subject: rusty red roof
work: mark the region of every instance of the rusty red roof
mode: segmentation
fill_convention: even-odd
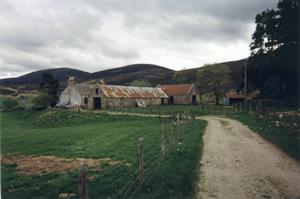
[[[246,97],[242,94],[238,94],[226,93],[227,97],[231,99],[243,99]]]
[[[183,85],[159,85],[156,87],[163,89],[167,94],[167,95],[171,96],[169,95],[185,95],[189,94],[189,93],[192,88],[194,84],[185,84]]]
[[[146,87],[132,87],[120,86],[104,85],[100,85],[101,90],[102,90],[106,97],[115,98],[168,98],[167,94],[161,89],[160,88]]]

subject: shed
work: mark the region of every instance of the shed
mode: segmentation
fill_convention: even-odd
[[[230,105],[234,103],[239,102],[245,99],[245,96],[243,94],[227,93],[226,93],[223,99],[223,104],[226,105]]]
[[[199,92],[194,84],[182,84],[180,85],[158,85],[157,87],[162,89],[169,97],[169,99],[168,104],[187,105],[199,104],[200,102],[200,96]]]
[[[89,95],[89,102],[88,109],[106,109],[117,108],[142,106],[146,106],[163,105],[166,98],[167,100],[168,98],[167,94],[163,90],[159,88],[147,87],[132,87],[124,86],[106,85],[96,84],[92,89]]]

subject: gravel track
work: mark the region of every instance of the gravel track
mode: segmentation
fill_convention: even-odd
[[[253,132],[246,126],[235,120],[218,117],[200,117],[196,119],[203,119],[208,121],[208,125],[204,137],[204,147],[203,156],[201,162],[203,165],[200,171],[200,179],[198,183],[198,191],[196,195],[196,199],[205,198],[241,199],[245,198],[262,199],[270,198],[274,199],[289,198],[300,198],[300,164],[296,161],[267,141],[262,138],[257,134]],[[222,125],[220,121],[224,121]]]

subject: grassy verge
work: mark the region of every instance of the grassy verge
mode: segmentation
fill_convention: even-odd
[[[26,120],[23,113],[18,111],[1,113],[1,136],[2,154],[14,154],[11,156],[30,155],[40,156],[51,155],[66,158],[91,158],[96,159],[107,158],[120,163],[112,164],[104,161],[101,165],[102,170],[90,170],[89,194],[90,198],[116,198],[123,197],[146,198],[173,198],[192,197],[193,191],[193,185],[197,176],[197,169],[203,145],[202,136],[207,122],[198,120],[192,123],[191,127],[185,135],[181,135],[180,144],[175,139],[174,150],[170,151],[170,119],[164,118],[166,137],[166,159],[161,161],[161,137],[160,120],[156,117],[144,117],[113,115],[102,113],[96,114],[88,111],[83,113],[63,110],[54,110],[38,113],[30,113]],[[75,194],[75,199],[77,192],[77,184],[78,170],[74,170],[63,173],[51,173],[45,172],[40,175],[21,175],[14,172],[18,170],[17,164],[3,164],[1,181],[2,191],[2,198],[57,198],[62,193]],[[138,149],[138,141],[140,137],[144,138],[145,185],[143,189],[139,188],[138,170],[139,166]]]
[[[292,157],[299,161],[300,159],[300,132],[298,127],[298,129],[294,127],[279,127],[275,126],[268,120],[259,118],[258,114],[252,114],[254,113],[250,114],[231,114],[227,116],[227,117],[238,120],[239,121],[247,125],[252,130],[260,135],[264,138],[270,141],[280,148],[280,149],[288,154]]]

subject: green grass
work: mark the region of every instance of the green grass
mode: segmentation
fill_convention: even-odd
[[[245,124],[252,130],[260,135],[267,140],[271,141],[273,143],[277,146],[283,151],[290,155],[292,157],[299,161],[300,159],[300,133],[299,128],[293,127],[294,126],[286,127],[280,127],[274,126],[272,121],[265,119],[263,119],[259,118],[258,114],[253,113],[251,114],[232,114],[228,115],[228,117],[240,121]],[[288,118],[285,119],[288,120]]]
[[[15,155],[52,155],[65,158],[111,158],[115,161],[129,163],[129,166],[124,164],[111,165],[106,162],[102,163],[103,170],[89,171],[89,176],[96,175],[89,183],[89,198],[117,198],[125,196],[139,198],[193,198],[194,184],[196,178],[203,144],[201,139],[207,122],[200,120],[194,121],[186,134],[181,136],[180,144],[175,140],[174,150],[170,151],[170,139],[171,119],[165,118],[161,119],[165,124],[165,134],[167,153],[165,161],[161,161],[161,136],[160,121],[158,117],[146,117],[111,115],[102,112],[96,114],[91,111],[79,112],[56,109],[42,112],[30,112],[26,120],[23,111],[1,112],[1,154],[11,153]],[[17,165],[3,165],[1,182],[2,186],[2,198],[58,198],[60,193],[77,193],[77,184],[78,170],[76,170],[61,174],[43,172],[43,175],[20,175],[15,173]],[[144,140],[144,151],[145,185],[143,189],[139,189],[138,170],[139,166],[138,149],[138,140],[141,136]],[[174,125],[174,138],[176,138],[176,129]]]

